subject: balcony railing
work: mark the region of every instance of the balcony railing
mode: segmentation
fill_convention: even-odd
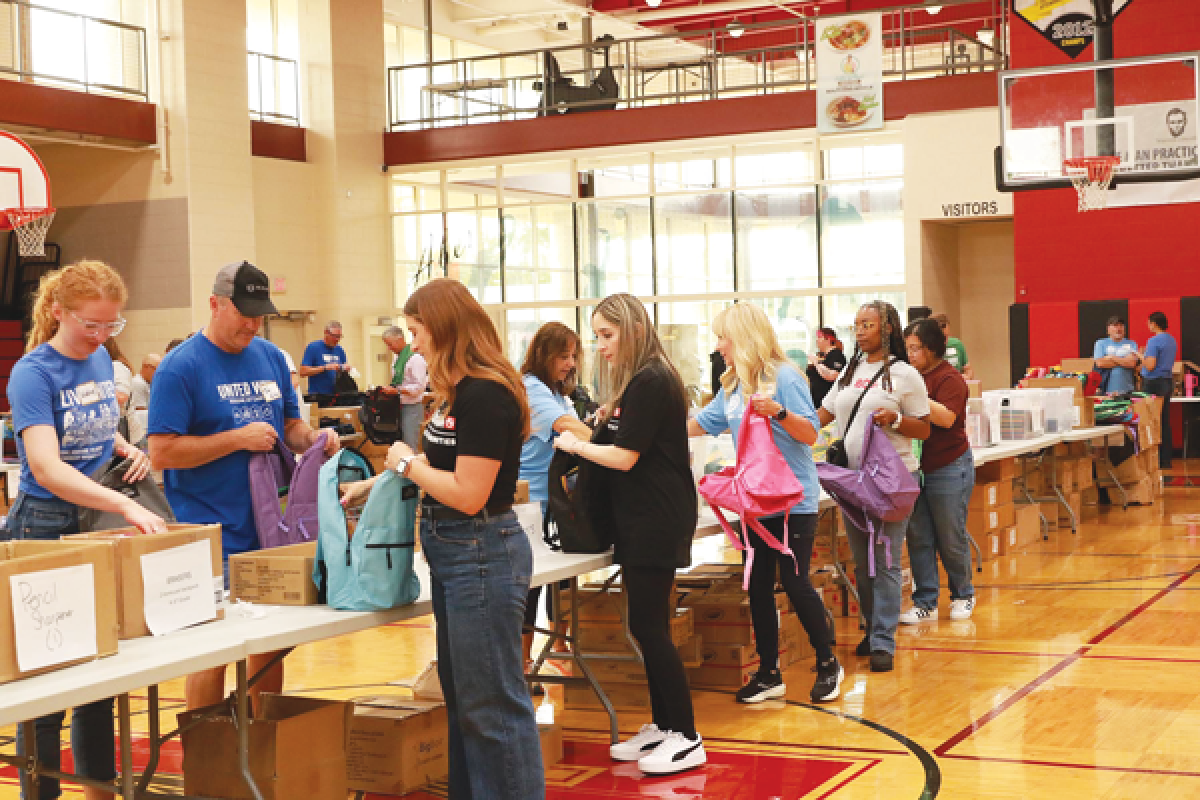
[[[20,0],[0,0],[0,79],[16,80],[92,93],[113,95],[148,100],[147,50],[146,33],[143,28],[42,6]]]
[[[298,64],[293,60],[251,51],[248,55],[249,101],[251,118],[262,121],[296,126],[300,124],[299,105]]]
[[[396,131],[531,118],[566,109],[631,108],[814,89],[816,78],[814,43],[824,21],[822,17],[746,25],[740,38],[731,38],[726,28],[672,33],[634,39],[489,55],[388,68],[389,130]],[[1006,65],[1007,1],[999,0],[945,0],[943,9],[967,6],[985,9],[979,15],[947,24],[931,24],[925,5],[884,10],[884,76],[889,82],[1005,69]],[[572,99],[569,94],[548,98],[546,90],[555,76],[553,62],[557,63],[560,78],[570,78],[575,87],[588,87],[596,79],[615,80],[619,98]],[[612,78],[601,74],[607,56]],[[979,30],[991,30],[991,38],[974,35]]]

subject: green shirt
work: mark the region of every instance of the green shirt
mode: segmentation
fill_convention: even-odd
[[[961,372],[969,363],[967,352],[961,340],[952,336],[947,338],[945,360]]]
[[[393,378],[391,384],[393,386],[400,386],[403,382],[404,372],[407,364],[413,353],[410,345],[406,345],[402,351],[396,356],[393,366]]]

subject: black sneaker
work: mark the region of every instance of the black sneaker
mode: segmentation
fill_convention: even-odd
[[[894,664],[893,654],[886,651],[873,651],[870,656],[870,668],[872,672],[888,672],[893,670]]]
[[[810,694],[812,702],[827,702],[837,699],[840,694],[840,686],[844,676],[844,670],[836,658],[832,657],[825,663],[818,662],[817,669],[817,677]]]
[[[738,702],[748,704],[754,704],[770,699],[782,698],[786,696],[786,687],[782,679],[781,672],[777,669],[769,672],[760,671],[747,684],[737,691],[735,697]]]
[[[869,634],[861,640],[861,641],[856,648],[855,652],[856,656],[863,657],[871,655],[870,640]]]

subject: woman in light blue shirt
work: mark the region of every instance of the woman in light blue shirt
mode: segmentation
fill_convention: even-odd
[[[809,580],[809,566],[817,524],[820,489],[811,449],[820,427],[805,376],[786,358],[768,317],[760,307],[749,303],[738,303],[715,316],[712,327],[718,338],[717,347],[728,365],[719,393],[688,425],[690,436],[732,432],[736,441],[744,415],[749,411],[769,417],[774,441],[805,492],[804,500],[785,515],[762,518],[762,525],[782,542],[786,524],[788,545],[795,555],[795,562],[772,549],[753,530],[746,532],[754,554],[749,590],[750,611],[760,659],[759,673],[735,694],[738,702],[751,703],[787,696],[778,664],[779,625],[774,596],[776,572],[817,654],[817,678],[810,694],[814,703],[837,699],[844,671],[832,651],[832,635],[821,598]]]
[[[579,420],[568,398],[575,387],[580,340],[575,332],[560,322],[552,321],[541,326],[531,342],[521,369],[530,407],[531,431],[522,448],[519,478],[528,481],[531,502],[539,502],[545,515],[548,498],[548,473],[554,452],[553,441],[560,432],[570,430],[583,440],[590,439],[592,431]],[[527,601],[523,639],[526,658],[530,655],[541,587],[530,589]]]

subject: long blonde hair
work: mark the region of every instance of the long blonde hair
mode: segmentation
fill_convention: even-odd
[[[526,391],[521,376],[505,356],[500,338],[488,314],[462,283],[448,278],[440,278],[429,282],[409,296],[403,310],[404,316],[413,318],[426,328],[432,341],[432,352],[423,353],[428,363],[430,382],[437,403],[448,409],[454,403],[457,385],[463,378],[469,376],[498,383],[512,393],[519,407],[522,421],[521,435],[522,441],[529,436],[530,414]]]
[[[740,386],[746,394],[756,394],[763,380],[770,382],[775,380],[781,366],[791,363],[783,351],[775,331],[766,314],[758,305],[742,302],[725,309],[714,318],[712,325],[714,333],[730,341],[733,347],[733,360],[721,377],[721,383],[727,394]]]
[[[596,375],[600,401],[611,411],[615,403],[620,400],[633,377],[645,367],[656,363],[666,369],[673,378],[681,397],[685,394],[682,379],[665,352],[652,321],[642,303],[632,295],[621,293],[608,296],[597,305],[592,317],[600,316],[618,329],[618,352],[611,363],[603,359],[597,359]]]
[[[58,332],[59,324],[53,313],[53,306],[56,301],[64,310],[75,311],[82,307],[83,303],[93,300],[107,300],[123,305],[128,298],[127,290],[119,274],[104,262],[91,260],[83,260],[42,275],[32,311],[32,328],[27,345],[27,353],[47,342]]]

